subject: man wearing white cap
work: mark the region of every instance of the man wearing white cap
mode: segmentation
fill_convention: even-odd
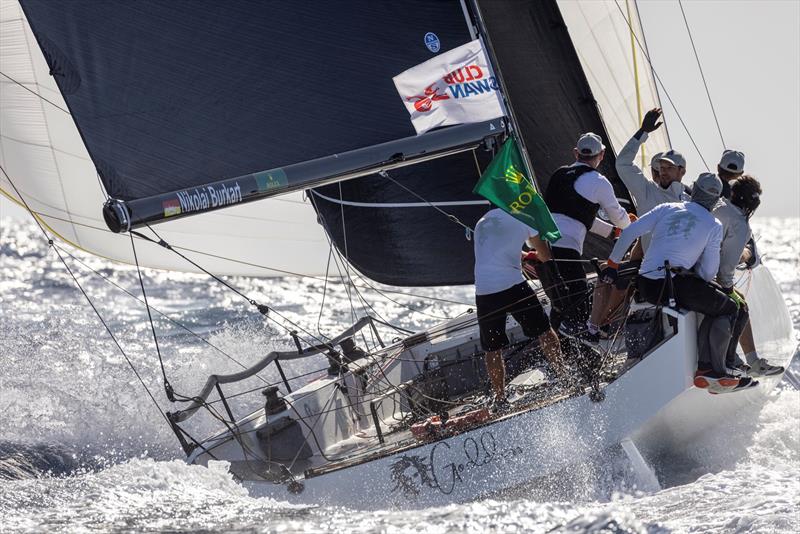
[[[746,388],[758,384],[749,377],[736,376],[725,366],[729,347],[737,342],[732,333],[738,310],[736,303],[724,293],[709,283],[717,274],[720,261],[720,244],[722,240],[722,224],[710,213],[718,203],[722,190],[722,181],[713,173],[702,173],[695,182],[692,193],[691,202],[665,203],[648,212],[622,232],[609,258],[608,265],[600,275],[605,283],[613,283],[617,276],[617,266],[635,239],[647,233],[652,233],[653,240],[643,259],[637,282],[639,291],[644,299],[654,304],[665,304],[669,297],[666,290],[664,263],[669,262],[670,268],[680,270],[673,278],[673,296],[679,307],[705,315],[698,334],[699,360],[695,383],[696,387],[707,388],[714,393],[723,393]]]
[[[745,157],[742,152],[733,150],[724,150],[717,168],[717,174],[723,183],[723,188],[722,197],[726,199],[731,199],[731,182],[743,174],[745,162]]]
[[[681,181],[686,171],[685,157],[673,150],[655,155],[651,161],[651,169],[653,180],[648,179],[634,161],[641,146],[646,142],[648,135],[659,128],[663,123],[659,121],[663,111],[659,108],[654,108],[646,113],[640,128],[626,144],[619,153],[616,160],[616,170],[631,195],[640,216],[661,204],[671,202],[688,201],[690,197]],[[647,250],[651,238],[648,234],[641,239],[643,249]]]
[[[561,238],[552,245],[552,253],[562,277],[566,282],[559,308],[564,312],[551,312],[551,321],[556,329],[564,318],[569,319],[569,330],[581,330],[589,316],[588,286],[584,269],[580,260],[587,231],[610,237],[615,227],[624,228],[631,224],[626,210],[621,207],[610,182],[596,170],[604,158],[606,148],[597,134],[589,132],[580,136],[574,149],[575,163],[559,168],[550,179],[544,198],[561,233]],[[595,217],[602,207],[613,226]],[[551,299],[558,299],[559,295],[550,290],[549,295]]]

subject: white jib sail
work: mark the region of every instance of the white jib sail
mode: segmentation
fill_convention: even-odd
[[[101,210],[105,194],[92,162],[27,22],[17,0],[0,0],[0,70],[5,75],[0,75],[0,164],[9,176],[0,173],[0,193],[20,204],[8,177],[13,181],[27,203],[54,237],[98,256],[128,263],[133,261],[129,236],[111,233],[103,221]],[[298,194],[279,197],[158,225],[155,229],[165,240],[214,273],[254,276],[280,276],[290,273],[309,275],[324,274],[328,255],[328,242],[311,205]],[[173,252],[145,242],[136,242],[139,261],[144,266],[184,271],[195,270]]]
[[[616,150],[620,149],[640,127],[642,115],[650,109],[661,106],[655,81],[646,53],[646,43],[634,0],[598,0],[590,1],[558,0],[558,4],[600,110],[612,144]],[[636,163],[645,168],[649,165],[649,159],[658,152],[668,150],[670,146],[666,128],[662,127],[650,136]]]

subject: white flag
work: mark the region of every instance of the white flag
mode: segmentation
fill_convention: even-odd
[[[486,121],[505,115],[500,96],[498,83],[490,68],[479,40],[475,40],[464,45],[439,55],[396,76],[392,79],[411,117],[412,122],[418,134],[440,126]]]

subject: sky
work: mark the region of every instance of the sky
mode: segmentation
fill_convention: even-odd
[[[718,118],[725,145],[721,141],[677,0],[640,0],[638,4],[654,70],[663,83],[659,90],[673,147],[687,157],[687,183],[691,183],[698,174],[706,170],[700,153],[711,170],[715,169],[723,148],[739,149],[746,154],[746,170],[761,181],[764,192],[757,216],[800,216],[800,171],[797,162],[800,151],[800,0],[684,0],[683,5]],[[22,210],[0,198],[0,216],[25,216]],[[677,113],[684,119],[687,129],[680,124]],[[693,147],[693,139],[700,151]]]
[[[800,216],[800,170],[795,162],[800,152],[800,0],[683,0],[683,6],[706,79],[725,143],[723,147],[677,0],[639,0],[638,5],[655,72],[661,79],[675,106],[670,104],[661,86],[659,90],[673,148],[683,153],[687,160],[687,177],[683,180],[689,183],[706,168],[691,142],[693,138],[711,170],[715,170],[723,148],[741,150],[746,156],[745,170],[760,180],[764,192],[757,216]],[[687,124],[688,134],[675,114],[676,109]]]

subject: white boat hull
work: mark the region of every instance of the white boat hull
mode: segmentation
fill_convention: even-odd
[[[472,500],[491,493],[513,487],[558,471],[571,464],[594,456],[628,438],[649,455],[664,449],[681,450],[719,421],[729,420],[742,410],[761,406],[782,376],[761,379],[760,386],[737,393],[714,395],[691,385],[696,366],[697,314],[664,310],[676,318],[680,334],[668,338],[644,359],[605,388],[606,398],[601,402],[592,402],[586,395],[570,398],[542,408],[511,415],[447,439],[402,450],[379,458],[299,480],[301,491],[289,492],[285,485],[268,482],[244,481],[244,485],[253,496],[266,496],[299,504],[337,505],[361,509],[410,508],[425,507]],[[787,365],[795,350],[796,342],[786,308],[771,276],[765,268],[759,267],[754,273],[748,294],[760,354],[775,363]]]

